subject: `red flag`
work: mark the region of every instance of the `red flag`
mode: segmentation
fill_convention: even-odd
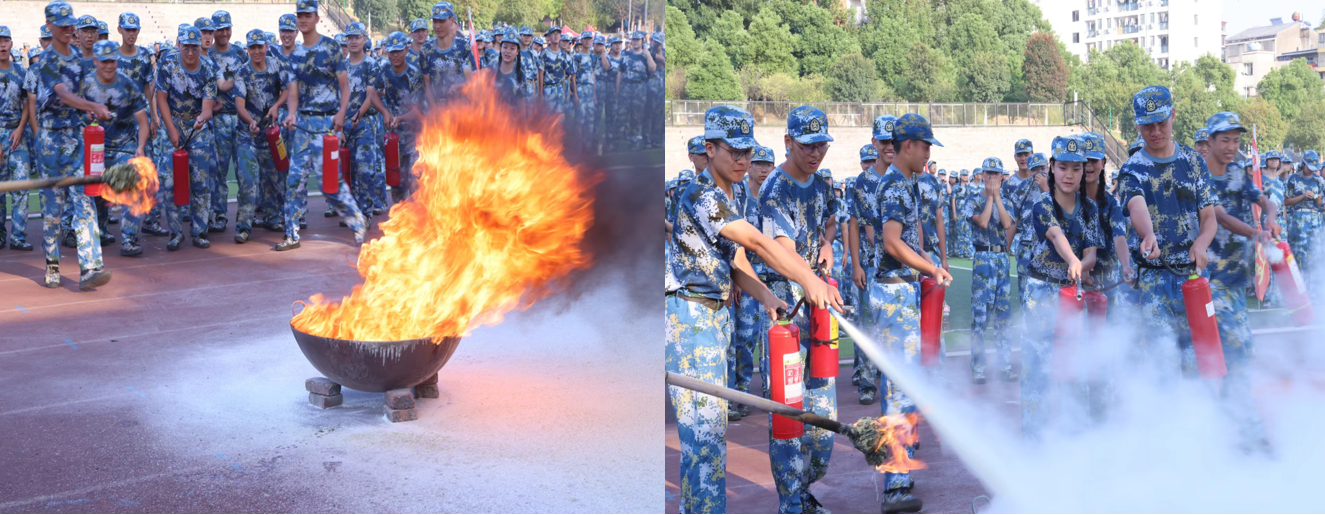
[[[479,55],[472,18],[472,10],[467,7],[467,11],[469,26],[469,41],[471,49],[471,52],[474,58],[476,71],[481,67]]]
[[[1254,273],[1254,281],[1257,300],[1263,302],[1270,279],[1269,274],[1270,270],[1268,259],[1263,252],[1263,245],[1257,241],[1254,246],[1255,262]],[[1260,155],[1258,151],[1256,126],[1253,125],[1251,142],[1253,170],[1253,181],[1258,189],[1264,189],[1261,168]],[[1261,209],[1259,205],[1253,205],[1254,228],[1258,231],[1262,229],[1261,218]]]

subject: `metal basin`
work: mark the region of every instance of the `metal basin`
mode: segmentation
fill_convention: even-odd
[[[314,367],[326,377],[346,388],[369,392],[385,392],[389,390],[413,387],[434,375],[449,361],[460,341],[460,337],[448,337],[437,343],[428,338],[385,342],[366,342],[336,339],[307,334],[291,325],[291,329],[302,352]]]

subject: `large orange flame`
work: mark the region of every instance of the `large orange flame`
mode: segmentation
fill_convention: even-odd
[[[133,187],[117,192],[110,187],[101,188],[103,198],[110,203],[125,205],[135,216],[142,216],[148,213],[154,204],[159,185],[156,168],[151,159],[144,157],[134,157],[128,161],[137,173],[137,181]]]
[[[416,144],[420,154],[414,170],[419,184],[411,199],[392,206],[389,219],[380,225],[384,235],[362,246],[357,267],[364,281],[338,303],[314,294],[308,307],[293,319],[294,326],[309,334],[359,341],[392,341],[428,337],[463,336],[474,327],[499,323],[507,311],[525,307],[551,292],[551,283],[592,262],[580,245],[593,219],[592,187],[598,178],[583,176],[563,158],[560,124],[551,118],[524,119],[498,98],[491,78],[479,73],[443,110],[431,113]]]
[[[881,472],[898,473],[906,473],[912,470],[927,468],[923,461],[908,457],[907,448],[916,444],[918,440],[918,429],[919,415],[915,413],[885,415],[879,419],[880,435],[876,451],[881,447],[887,447],[890,456],[889,460],[877,466],[876,470]]]

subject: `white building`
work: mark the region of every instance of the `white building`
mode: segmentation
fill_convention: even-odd
[[[1223,0],[1030,0],[1040,8],[1045,18],[1050,22],[1058,39],[1064,42],[1068,50],[1087,60],[1090,49],[1102,51],[1119,44],[1135,44],[1146,50],[1161,68],[1168,69],[1182,61],[1192,62],[1206,53],[1219,57],[1222,49],[1221,26]]]
[[[1256,85],[1273,69],[1290,64],[1293,59],[1300,58],[1306,59],[1308,64],[1319,71],[1319,48],[1325,35],[1317,33],[1310,24],[1301,21],[1301,14],[1294,13],[1292,22],[1278,18],[1271,19],[1269,25],[1250,28],[1226,38],[1224,50],[1224,60],[1235,70],[1235,89],[1245,97],[1257,96]]]

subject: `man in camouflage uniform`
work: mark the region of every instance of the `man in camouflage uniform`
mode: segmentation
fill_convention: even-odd
[[[127,12],[119,14],[117,30],[121,37],[118,53],[118,71],[128,77],[144,96],[149,106],[149,113],[154,102],[152,49],[136,45],[140,30],[140,19],[136,14]],[[160,226],[159,221],[161,209],[160,205],[154,205],[151,211],[142,221],[141,232],[155,236],[166,236],[168,232]],[[159,123],[153,123],[154,118],[149,114],[149,139],[146,149],[147,155],[155,161],[158,153],[158,143],[162,140],[167,141]]]
[[[235,242],[242,244],[249,240],[255,216],[255,207],[261,183],[268,182],[271,189],[284,184],[289,174],[277,171],[265,133],[266,128],[274,126],[279,116],[279,106],[289,93],[288,87],[293,78],[288,67],[278,59],[270,59],[265,35],[255,28],[246,35],[246,47],[249,60],[235,73],[233,96],[237,116],[241,123],[237,128],[238,140],[236,144],[238,163],[236,170],[239,187]],[[267,216],[275,216],[269,210]]]
[[[1210,178],[1221,207],[1227,215],[1221,220],[1209,253],[1211,257],[1210,283],[1222,348],[1228,372],[1222,384],[1223,394],[1231,403],[1244,444],[1257,445],[1266,437],[1251,394],[1249,364],[1253,354],[1251,330],[1247,312],[1246,291],[1251,286],[1255,259],[1253,253],[1256,242],[1271,246],[1281,229],[1274,221],[1278,208],[1255,184],[1250,170],[1234,163],[1238,152],[1242,133],[1247,132],[1236,113],[1222,112],[1211,116],[1207,121],[1209,148],[1207,156]],[[1258,205],[1265,210],[1267,222],[1263,231],[1254,227],[1253,205]]]
[[[593,152],[597,150],[599,127],[596,113],[600,107],[598,100],[596,70],[607,65],[605,54],[591,50],[594,33],[586,31],[581,34],[581,51],[574,56],[575,83],[577,100],[575,116],[581,131],[579,138],[585,152]]]
[[[369,99],[381,99],[378,108],[382,111],[384,128],[399,135],[400,185],[392,187],[393,202],[408,198],[414,186],[415,179],[411,169],[418,155],[415,145],[421,126],[425,95],[421,70],[408,63],[406,47],[408,43],[404,33],[395,32],[388,36],[383,44],[389,61],[387,65],[382,66],[369,90]]]
[[[727,355],[728,367],[727,387],[749,393],[756,353],[762,357],[769,319],[762,305],[748,292],[741,290],[735,306],[737,311],[732,339]],[[751,161],[750,169],[743,181],[732,184],[735,189],[739,183],[746,197],[744,211],[740,214],[752,227],[759,223],[760,212],[759,191],[774,167],[773,149],[756,145]],[[766,266],[756,253],[746,253],[752,270],[762,281],[766,276]],[[728,420],[735,421],[749,415],[749,407],[743,404],[733,403],[728,407]],[[704,142],[700,136],[700,146]]]
[[[410,24],[408,29],[409,31],[410,42],[408,46],[407,62],[416,67],[420,66],[419,60],[426,45],[431,41],[428,37],[428,22],[421,18],[416,18]]]
[[[562,51],[560,45],[561,31],[560,27],[553,27],[547,31],[546,36],[549,40],[549,47],[542,53],[540,58],[542,66],[542,92],[544,101],[552,111],[564,114],[573,114],[572,108],[573,104],[572,93],[575,87],[574,81],[575,75],[573,67],[572,57],[567,53]]]
[[[787,250],[792,251],[810,265],[827,274],[833,261],[831,246],[837,227],[838,200],[832,191],[830,178],[817,172],[832,139],[829,135],[826,115],[815,107],[801,106],[789,112],[785,142],[789,150],[789,159],[775,169],[761,188],[761,231]],[[770,425],[770,458],[774,479],[778,489],[780,513],[813,513],[823,508],[809,491],[809,485],[822,478],[827,470],[832,453],[833,433],[807,425],[803,437],[788,439],[773,438]],[[804,409],[829,418],[837,418],[835,378],[808,378],[804,382]],[[768,286],[785,304],[793,306],[802,298],[801,288],[776,272],[768,272]],[[808,354],[811,332],[807,311],[792,314],[792,320],[800,329],[802,363]],[[771,369],[766,362],[760,362],[765,384],[769,384]]]
[[[601,55],[602,59],[596,60],[594,69],[597,99],[597,106],[595,110],[596,143],[602,151],[609,150],[612,144],[612,136],[615,125],[613,117],[616,111],[616,96],[620,83],[619,65],[620,59],[613,60],[606,48],[607,37],[597,33],[593,40],[594,55]]]
[[[281,251],[299,248],[298,218],[307,211],[307,186],[310,182],[321,185],[323,136],[341,131],[346,120],[350,91],[345,60],[334,40],[317,32],[319,17],[317,0],[299,0],[296,8],[297,24],[303,38],[303,45],[295,54],[292,67],[297,87],[287,102],[290,112],[284,123],[289,128],[296,129],[292,154],[293,158],[286,185],[285,222],[285,238],[274,250]],[[347,227],[353,231],[355,244],[362,244],[366,235],[366,221],[344,182],[343,177],[338,177],[338,190],[334,193],[323,191],[326,200],[341,216]]]
[[[631,36],[631,49],[622,53],[622,84],[617,108],[621,111],[620,118],[624,121],[623,134],[624,142],[629,150],[638,150],[642,148],[644,127],[644,118],[646,114],[647,88],[646,81],[656,68],[652,55],[643,48],[644,33],[636,30]]]
[[[666,371],[720,386],[726,385],[726,354],[732,327],[730,311],[725,305],[734,284],[749,293],[769,311],[788,307],[784,299],[780,299],[756,277],[750,266],[744,248],[759,254],[773,272],[797,284],[797,290],[803,289],[808,302],[816,306],[842,308],[837,293],[815,277],[809,266],[778,243],[762,234],[741,217],[743,200],[732,186],[741,180],[757,145],[752,136],[753,120],[749,113],[732,106],[717,106],[706,112],[705,129],[706,148],[714,166],[703,172],[678,195],[678,215],[666,271]],[[726,400],[670,385],[667,392],[676,413],[681,450],[680,463],[681,510],[686,513],[726,513]],[[770,453],[773,460],[784,459],[789,466],[800,462],[800,455],[775,456]]]
[[[32,72],[38,130],[36,148],[40,149],[36,159],[39,176],[50,178],[75,176],[82,173],[81,135],[83,111],[103,120],[109,117],[108,108],[77,96],[76,88],[85,70],[81,54],[70,47],[75,20],[72,8],[67,2],[53,1],[44,8],[47,25],[54,37],[50,48]],[[80,269],[80,289],[87,290],[106,284],[112,276],[103,267],[95,210],[83,187],[41,189],[43,216],[43,248],[46,259],[45,286],[56,289],[60,284],[58,236],[62,207],[68,201],[75,207],[72,225],[77,241],[77,252]]]
[[[356,204],[370,217],[380,197],[384,197],[385,179],[378,162],[382,154],[379,121],[374,115],[373,104],[369,98],[368,90],[381,70],[375,60],[364,53],[364,44],[368,40],[367,29],[362,23],[356,22],[346,26],[347,45],[351,55],[345,60],[350,90],[350,99],[348,110],[352,117],[351,123],[346,128],[346,141],[353,153],[352,163],[342,163],[342,166],[353,165],[351,190]]]
[[[12,39],[8,26],[0,26],[0,181],[29,179],[32,174],[32,156],[29,151],[31,138],[27,134],[30,115],[28,111],[23,83],[27,73],[24,67],[10,58]],[[31,251],[34,247],[26,241],[26,232],[29,203],[27,189],[0,194],[0,249],[7,243],[11,249]],[[10,233],[6,235],[4,219],[7,211],[10,215]],[[13,207],[6,210],[6,198]]]
[[[99,41],[94,45],[93,56],[96,63],[94,73],[85,74],[80,86],[79,94],[88,100],[106,106],[110,114],[110,118],[102,122],[104,129],[104,166],[108,168],[128,162],[131,157],[145,157],[149,130],[146,98],[137,84],[123,74],[117,72],[119,61],[119,44],[109,41]],[[122,240],[120,254],[124,256],[137,256],[143,252],[137,238],[142,215],[129,212],[125,216],[125,222],[122,227]]]
[[[648,50],[655,65],[651,70],[647,82],[648,97],[642,131],[645,144],[645,148],[662,148],[664,137],[663,128],[664,104],[665,66],[661,65],[665,62],[665,41],[663,32],[659,31],[651,35],[650,46]]]
[[[222,10],[214,13],[210,19],[213,30],[213,44],[207,51],[207,55],[216,66],[215,70],[219,100],[219,109],[213,117],[210,127],[216,147],[216,153],[214,157],[212,200],[211,204],[212,212],[208,231],[217,233],[225,231],[227,220],[228,198],[229,192],[227,178],[232,167],[239,169],[235,146],[240,128],[234,102],[234,80],[237,73],[248,60],[244,51],[231,44],[232,26],[230,14]]]
[[[455,94],[457,89],[473,72],[475,65],[474,57],[466,41],[458,35],[459,26],[454,14],[452,5],[448,2],[438,2],[432,9],[433,28],[436,35],[432,44],[425,46],[420,57],[420,70],[424,75],[425,89],[430,108],[441,108]]]
[[[883,178],[883,172],[891,166],[895,155],[891,143],[896,117],[889,115],[880,115],[873,121],[870,151],[861,148],[863,162],[868,156],[874,159],[873,164],[859,175],[846,193],[848,199],[848,229],[847,248],[853,258],[852,269],[852,284],[856,298],[853,302],[857,324],[866,325],[873,321],[870,311],[869,295],[875,275],[877,261],[875,254],[880,228],[878,222],[878,190]],[[873,366],[862,353],[856,351],[853,361],[853,384],[858,387],[859,400],[861,404],[872,404],[879,394]]]
[[[211,118],[217,95],[214,70],[202,62],[201,37],[197,28],[184,23],[179,29],[178,43],[179,49],[158,65],[155,81],[155,90],[172,147],[188,151],[191,198],[189,211],[193,246],[200,248],[209,248],[207,219],[211,210],[213,179],[211,174],[214,151],[213,134],[203,128]],[[171,252],[178,249],[182,238],[179,212],[171,206],[165,206],[172,235],[167,247]]]
[[[972,382],[982,384],[986,381],[985,372],[986,355],[985,348],[986,333],[991,331],[1000,371],[1004,376],[1011,376],[1011,346],[1007,340],[1006,331],[1011,318],[1009,262],[1005,236],[1013,226],[1014,219],[1004,197],[1003,178],[1012,179],[1011,171],[1004,169],[1001,160],[992,156],[986,159],[979,171],[983,173],[985,186],[981,194],[968,198],[961,210],[962,218],[970,221],[974,227],[971,301],[972,311],[971,366]],[[1025,166],[1025,160],[1019,160],[1019,165]]]
[[[920,272],[932,277],[942,286],[951,284],[951,276],[942,267],[934,265],[923,249],[924,233],[920,212],[922,199],[914,183],[929,160],[931,145],[942,145],[935,139],[929,121],[919,114],[907,113],[897,120],[892,131],[893,163],[883,175],[878,191],[878,224],[881,229],[876,240],[876,280],[871,286],[869,300],[873,321],[874,340],[884,346],[885,351],[912,365],[918,363],[920,348],[919,324]],[[911,494],[912,483],[908,473],[885,473],[882,512],[890,513],[919,511],[923,504]],[[882,410],[883,415],[902,415],[916,412],[915,404],[896,385],[888,380]],[[907,446],[908,455],[914,454],[914,446]],[[887,378],[877,374],[875,378],[883,382]]]
[[[1169,90],[1161,86],[1149,86],[1136,93],[1133,100],[1135,122],[1144,142],[1143,148],[1129,158],[1120,171],[1121,197],[1129,212],[1131,223],[1138,233],[1139,243],[1133,256],[1139,270],[1141,317],[1145,327],[1145,351],[1155,356],[1160,364],[1167,365],[1181,356],[1181,369],[1188,374],[1195,374],[1195,362],[1191,335],[1183,299],[1182,284],[1188,277],[1169,272],[1169,267],[1183,274],[1204,274],[1209,257],[1207,251],[1217,232],[1216,211],[1218,196],[1212,185],[1205,160],[1188,147],[1178,145],[1172,138],[1173,107]],[[1175,348],[1166,344],[1177,339]]]
[[[1313,254],[1317,250],[1315,244],[1322,226],[1322,214],[1325,210],[1325,180],[1320,176],[1321,163],[1319,154],[1314,150],[1308,150],[1302,155],[1301,174],[1292,174],[1287,180],[1285,186],[1285,203],[1289,208],[1288,220],[1290,227],[1289,233],[1291,250],[1308,285],[1316,274],[1317,259]]]

